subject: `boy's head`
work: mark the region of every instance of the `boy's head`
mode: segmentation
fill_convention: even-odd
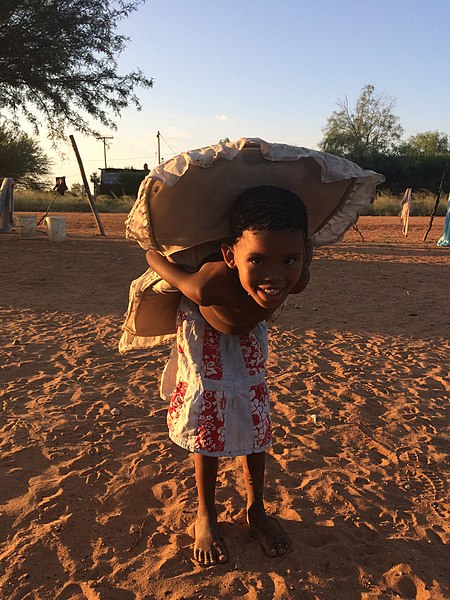
[[[266,186],[261,186],[245,191],[233,204],[230,217],[231,233],[230,243],[222,245],[222,251],[225,262],[231,268],[237,270],[241,285],[247,293],[263,308],[273,310],[282,303],[289,293],[295,288],[302,272],[308,229],[306,210],[301,200],[293,193],[283,189]]]
[[[235,243],[242,235],[245,230],[256,231],[280,231],[284,230],[301,231],[306,242],[308,234],[308,218],[306,209],[301,199],[294,193],[281,188],[269,186],[259,186],[247,190],[238,197],[232,206],[230,216],[231,243]]]

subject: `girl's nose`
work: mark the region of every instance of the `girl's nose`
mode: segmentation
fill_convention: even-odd
[[[277,269],[272,269],[266,273],[265,280],[268,282],[272,283],[276,283],[282,281],[283,277],[283,275],[281,271]]]

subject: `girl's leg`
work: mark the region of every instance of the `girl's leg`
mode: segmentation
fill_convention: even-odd
[[[279,555],[285,554],[290,544],[289,538],[276,519],[267,515],[265,511],[263,495],[264,491],[265,467],[265,452],[255,453],[242,457],[242,461],[244,478],[247,494],[247,519],[253,534],[259,541],[263,549],[267,555],[273,557]]]
[[[194,558],[199,562],[205,566],[210,566],[218,563],[225,563],[228,557],[225,549],[220,539],[218,531],[216,507],[215,506],[215,496],[218,462],[218,458],[195,453],[194,459],[198,497],[198,512],[195,524],[195,533]]]

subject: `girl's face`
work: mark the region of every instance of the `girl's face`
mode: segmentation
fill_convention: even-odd
[[[232,246],[222,245],[222,251],[225,262],[230,268],[237,269],[242,287],[260,306],[266,309],[273,310],[280,306],[299,279],[302,271],[305,245],[303,232],[286,230],[276,231],[259,231],[245,230],[237,242]]]

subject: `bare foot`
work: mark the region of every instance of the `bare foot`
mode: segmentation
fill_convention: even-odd
[[[280,556],[286,553],[290,545],[290,540],[287,534],[283,529],[279,522],[273,517],[267,515],[263,505],[255,503],[247,509],[247,518],[251,531],[254,536],[260,543],[267,556],[272,557]]]
[[[204,514],[199,513],[195,525],[194,559],[204,566],[212,566],[218,563],[222,564],[227,562],[228,558],[227,554],[219,535],[216,519],[211,517],[208,513]]]

